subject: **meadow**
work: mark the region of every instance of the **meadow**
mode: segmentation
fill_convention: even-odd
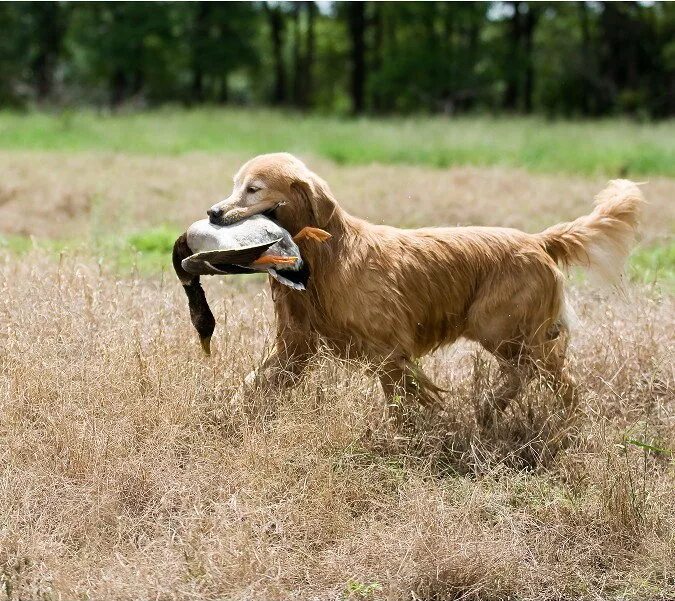
[[[675,194],[672,124],[642,125],[619,121],[555,124],[526,120],[441,120],[357,122],[216,110],[185,113],[172,112],[98,117],[93,114],[0,114],[0,599],[425,600],[674,599],[675,595],[675,372],[674,368]],[[230,190],[232,174],[254,152],[282,149],[299,152],[329,183],[345,209],[371,220],[402,226],[474,224],[503,225],[534,231],[589,212],[593,197],[621,169],[647,181],[642,241],[630,260],[629,277],[621,290],[599,290],[572,273],[570,294],[579,319],[570,354],[570,369],[580,383],[581,406],[573,413],[564,411],[552,391],[535,381],[490,431],[479,428],[474,415],[496,384],[496,368],[479,348],[464,342],[423,359],[424,368],[447,390],[441,413],[413,409],[409,426],[398,431],[386,420],[382,394],[364,365],[320,354],[305,382],[286,394],[230,402],[241,380],[269,352],[275,324],[264,277],[203,278],[217,321],[213,356],[203,357],[167,253],[175,236]]]
[[[675,176],[675,121],[639,122],[627,119],[581,120],[549,120],[539,117],[524,118],[458,117],[363,118],[355,119],[264,110],[207,108],[190,110],[165,109],[145,112],[116,113],[66,110],[50,114],[0,111],[0,149],[72,151],[105,150],[111,152],[170,155],[198,152],[233,152],[248,155],[280,150],[326,158],[336,163],[360,165],[374,163],[420,165],[442,168],[459,165],[521,167],[536,171],[640,177],[651,175]]]

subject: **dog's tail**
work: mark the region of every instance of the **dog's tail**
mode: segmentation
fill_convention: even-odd
[[[645,200],[639,188],[634,182],[623,179],[611,180],[607,187],[597,195],[595,208],[591,214],[579,218],[574,221],[555,225],[536,235],[541,239],[546,252],[557,262],[565,266],[579,265],[586,268],[605,283],[616,283],[622,273],[625,260],[635,244],[640,213]]]

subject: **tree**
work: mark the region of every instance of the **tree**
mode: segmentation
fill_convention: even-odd
[[[506,86],[503,99],[503,107],[508,110],[516,110],[518,103],[521,62],[521,42],[522,34],[520,6],[521,8],[521,2],[515,1],[510,3],[512,10],[512,16],[507,22],[507,39],[508,51],[505,55],[505,65],[504,69],[506,81]]]
[[[263,5],[268,21],[270,32],[274,66],[274,80],[273,91],[271,100],[273,105],[280,105],[285,103],[287,98],[286,91],[286,74],[283,55],[284,37],[284,16],[280,5],[275,5],[270,2],[264,2]]]
[[[64,10],[61,4],[54,2],[30,2],[27,8],[33,20],[35,46],[31,62],[31,66],[37,99],[44,102],[51,94],[53,87],[54,72],[61,49],[65,30]]]
[[[352,114],[358,114],[362,113],[365,107],[366,63],[366,49],[365,40],[366,28],[365,3],[361,1],[354,1],[347,3],[347,21],[349,34],[351,45],[351,77],[350,90],[352,102]]]
[[[229,76],[234,70],[252,65],[257,59],[254,43],[257,20],[255,10],[250,3],[226,2],[196,2],[189,5],[194,8],[192,32],[191,38],[192,96],[195,101],[226,102],[229,96]]]
[[[196,2],[194,5],[194,11],[191,35],[191,69],[192,73],[191,82],[191,101],[199,103],[203,102],[205,97],[204,90],[204,71],[210,57],[209,56],[207,39],[209,34],[209,3],[205,2]]]
[[[25,52],[19,35],[20,29],[20,12],[16,3],[0,3],[0,23],[3,33],[0,37],[0,105],[13,106],[21,103],[20,95],[16,92],[16,86],[21,77],[24,68]]]
[[[642,117],[662,117],[675,114],[675,3],[610,2],[540,3],[521,1],[497,2],[353,2],[319,3],[305,0],[293,4],[289,2],[44,2],[0,3],[0,106],[58,102],[120,106],[126,104],[257,102],[353,113],[460,112],[479,110],[575,115],[633,114]]]
[[[533,108],[534,70],[533,41],[535,28],[540,14],[539,8],[533,3],[529,3],[523,16],[522,22],[523,49],[523,69],[524,73],[523,90],[523,99],[522,108],[525,113],[531,113]]]
[[[304,3],[307,13],[307,34],[306,43],[305,66],[305,80],[306,82],[303,101],[303,107],[310,107],[313,103],[314,70],[315,58],[315,32],[316,10],[316,5],[313,0],[309,0]]]

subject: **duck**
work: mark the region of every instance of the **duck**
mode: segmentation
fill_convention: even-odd
[[[295,237],[271,219],[259,213],[247,219],[230,225],[215,225],[208,219],[203,219],[191,224],[186,233],[187,246],[195,253],[182,260],[182,267],[191,275],[224,275],[236,273],[266,272],[282,284],[297,290],[304,290],[307,282],[308,272],[302,259],[298,243],[307,238],[325,242],[331,235],[317,228],[305,227]]]
[[[215,319],[210,309],[200,282],[200,276],[211,275],[245,274],[266,272],[279,283],[298,291],[305,290],[309,277],[309,270],[302,258],[298,243],[308,239],[323,243],[332,236],[320,228],[305,227],[294,236],[270,218],[259,213],[243,220],[229,225],[216,225],[206,218],[195,222],[175,242],[173,252],[173,265],[188,298],[191,320],[200,337],[201,346],[207,355],[211,353],[210,342],[215,326]]]

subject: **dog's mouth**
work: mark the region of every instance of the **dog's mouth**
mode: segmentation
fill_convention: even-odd
[[[279,202],[269,207],[259,210],[255,210],[255,207],[247,209],[233,209],[226,213],[214,214],[209,211],[209,222],[213,225],[222,227],[234,224],[238,222],[249,218],[255,215],[262,215],[278,223],[276,211],[284,202]]]
[[[221,227],[231,225],[237,221],[234,219],[229,219],[223,216],[217,217],[209,216],[209,222],[213,225]]]
[[[279,201],[271,207],[261,212],[262,215],[270,219],[279,225],[278,220],[279,216],[278,215],[278,209],[284,205],[286,201]]]
[[[276,221],[275,216],[276,218],[276,211],[279,206],[279,204],[277,204],[277,205],[273,207],[262,212],[261,214],[266,217],[274,221]]]

